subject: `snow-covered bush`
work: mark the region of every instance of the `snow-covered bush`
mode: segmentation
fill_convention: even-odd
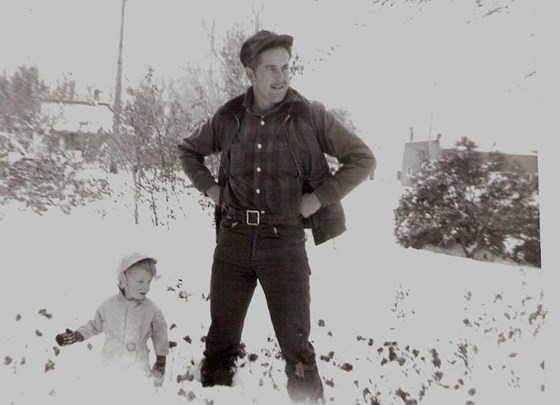
[[[41,101],[51,94],[61,96],[60,88],[53,91],[41,80],[38,69],[34,67],[21,66],[9,77],[4,73],[0,79],[0,204],[16,201],[35,212],[43,213],[50,207],[56,207],[67,213],[74,207],[102,198],[108,193],[108,185],[106,180],[101,178],[84,177],[84,163],[72,156],[71,152],[63,150],[57,142],[49,142],[48,135],[51,118],[41,112]]]
[[[537,175],[524,173],[519,170],[504,170],[504,156],[499,153],[490,154],[488,160],[476,151],[476,145],[466,137],[457,142],[456,148],[448,151],[437,161],[426,160],[413,180],[413,187],[402,196],[395,212],[395,226],[394,233],[400,244],[406,247],[421,248],[429,244],[447,249],[457,245],[461,247],[467,257],[474,258],[477,253],[484,252],[540,266],[540,235]],[[513,247],[509,246],[512,240],[517,241]]]
[[[107,180],[102,178],[86,177],[81,175],[83,168],[81,162],[73,160],[61,151],[57,151],[37,158],[24,158],[12,164],[1,163],[3,176],[0,182],[0,202],[4,204],[10,201],[16,201],[22,203],[27,208],[37,213],[43,213],[51,207],[55,207],[68,214],[73,207],[82,206],[89,202],[101,199],[109,194],[109,188]]]

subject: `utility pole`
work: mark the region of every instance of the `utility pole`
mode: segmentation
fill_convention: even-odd
[[[123,46],[124,26],[125,8],[126,0],[122,0],[121,22],[120,29],[120,34],[118,52],[117,71],[114,102],[113,113],[113,138],[117,146],[120,141],[121,114],[122,108],[121,95],[122,97],[122,56]],[[115,174],[117,171],[117,163],[115,157],[115,152],[113,149],[112,154],[112,158],[110,170]]]

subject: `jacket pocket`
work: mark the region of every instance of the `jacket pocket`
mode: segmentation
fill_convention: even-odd
[[[346,229],[344,211],[341,202],[336,203],[322,208],[310,217],[310,227],[312,228],[312,232],[315,244],[318,245],[338,236],[342,234]]]
[[[266,173],[274,177],[281,177],[285,176],[296,177],[298,176],[298,170],[291,153],[289,146],[286,141],[276,141],[267,145],[266,146],[266,157],[263,161],[264,168]]]

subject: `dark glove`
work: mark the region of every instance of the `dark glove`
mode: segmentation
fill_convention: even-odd
[[[84,339],[80,332],[75,332],[67,328],[65,332],[57,335],[56,338],[56,342],[61,346],[69,345],[74,343],[83,341]]]
[[[153,366],[152,369],[152,376],[161,383],[163,379],[163,377],[165,373],[166,360],[166,356],[156,356],[156,361]]]

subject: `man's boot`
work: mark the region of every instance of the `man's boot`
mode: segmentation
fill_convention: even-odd
[[[304,365],[303,363],[299,363],[294,366],[286,364],[286,370],[288,378],[288,383],[287,385],[288,393],[292,402],[298,404],[325,404],[322,382],[315,364],[309,365]]]
[[[233,377],[235,373],[235,365],[233,357],[225,358],[221,358],[209,360],[208,358],[204,358],[201,363],[200,371],[201,373],[201,380],[203,387],[210,387],[216,385],[231,386]]]

